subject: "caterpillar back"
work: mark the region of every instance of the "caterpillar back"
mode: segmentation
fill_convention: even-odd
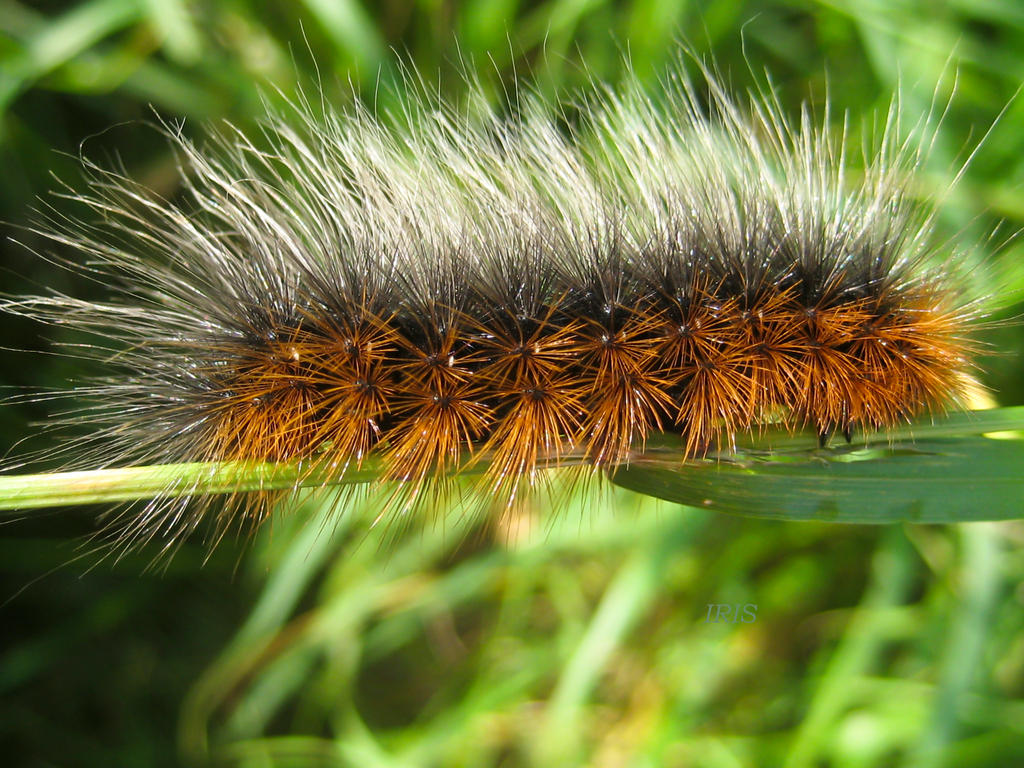
[[[167,201],[120,172],[89,163],[89,186],[75,196],[93,211],[92,219],[49,218],[38,229],[81,256],[78,268],[109,284],[110,300],[96,303],[58,295],[7,300],[3,309],[90,332],[96,340],[80,353],[100,361],[107,375],[68,393],[77,404],[61,422],[87,435],[63,445],[69,465],[94,467],[191,462],[299,462],[329,482],[373,459],[397,509],[408,505],[452,474],[476,468],[480,493],[501,509],[539,481],[546,469],[568,463],[614,473],[657,431],[681,435],[680,462],[731,449],[737,435],[776,421],[821,435],[888,427],[917,414],[959,405],[971,384],[969,329],[976,312],[943,271],[955,255],[935,247],[931,209],[912,198],[909,184],[922,155],[903,139],[895,108],[854,179],[848,171],[846,138],[831,131],[828,115],[789,120],[768,92],[737,101],[706,71],[698,90],[679,68],[656,100],[634,83],[590,95],[567,121],[539,99],[522,98],[517,114],[464,110],[413,93],[400,116],[381,116],[358,104],[337,108],[303,102],[266,120],[263,144],[229,127],[202,148],[165,126],[180,159],[183,200]],[[117,534],[128,544],[155,536],[173,542],[197,527],[210,505],[173,494],[120,515]],[[241,493],[219,508],[219,530],[265,517],[270,495]]]

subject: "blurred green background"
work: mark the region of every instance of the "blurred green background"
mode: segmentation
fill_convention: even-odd
[[[1024,766],[1024,523],[878,527],[756,521],[661,504],[616,488],[540,497],[516,519],[486,534],[456,510],[418,524],[372,527],[373,501],[311,499],[268,525],[251,548],[225,541],[208,559],[202,541],[188,543],[166,567],[147,569],[157,551],[101,562],[82,543],[102,509],[67,510],[4,523],[0,534],[0,764],[16,766],[637,766]],[[54,176],[75,184],[80,150],[96,160],[118,161],[161,193],[175,194],[176,172],[165,142],[144,123],[155,114],[181,120],[191,136],[223,117],[252,128],[262,106],[320,75],[328,96],[345,99],[350,81],[373,95],[377,82],[396,83],[407,64],[455,100],[467,71],[480,74],[495,97],[520,78],[548,93],[571,92],[591,76],[611,81],[622,75],[624,52],[651,88],[684,39],[697,55],[711,57],[736,90],[746,90],[767,70],[787,111],[831,97],[838,129],[847,110],[854,129],[885,109],[899,86],[907,124],[953,96],[921,183],[928,191],[945,187],[991,126],[991,132],[942,211],[939,237],[972,244],[973,279],[998,320],[1020,316],[1024,269],[1014,235],[1024,224],[1024,98],[1013,98],[1024,76],[1024,5],[1012,0],[833,0],[829,1],[381,0],[101,0],[0,2],[0,219],[6,222],[0,256],[3,293],[38,292],[43,285],[84,297],[103,293],[31,255],[39,240],[22,229],[38,196],[59,207]],[[983,361],[985,380],[1002,404],[1024,403],[1024,333],[1012,322],[985,334],[995,353]],[[0,377],[9,388],[63,386],[77,369],[62,358],[4,352]],[[17,443],[49,407],[38,402],[0,409],[1,450]],[[49,351],[55,335],[5,316],[0,346]],[[708,621],[710,603],[746,607],[748,622]]]

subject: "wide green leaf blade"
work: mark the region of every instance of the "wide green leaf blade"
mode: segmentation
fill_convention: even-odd
[[[678,503],[753,517],[857,523],[928,522],[955,522],[1024,518],[1024,440],[1012,435],[992,437],[985,434],[1019,428],[1024,424],[1020,407],[997,410],[957,414],[934,423],[916,425],[831,448],[818,448],[813,436],[773,432],[741,445],[736,453],[714,455],[702,461],[684,463],[667,460],[662,449],[646,453],[615,473],[612,480],[622,487]]]

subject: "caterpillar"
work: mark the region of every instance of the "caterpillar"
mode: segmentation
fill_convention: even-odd
[[[373,460],[397,507],[407,507],[449,477],[476,467],[480,494],[501,508],[538,483],[548,468],[575,462],[587,474],[617,471],[657,432],[680,435],[679,463],[731,448],[737,437],[771,422],[828,436],[891,427],[915,415],[962,405],[973,382],[971,328],[979,313],[949,274],[958,254],[933,236],[935,207],[919,200],[911,184],[927,144],[908,139],[894,104],[853,174],[848,135],[806,107],[794,120],[767,88],[739,99],[705,66],[697,86],[680,64],[665,77],[656,97],[632,80],[558,106],[518,93],[508,114],[475,101],[461,108],[412,88],[399,113],[382,114],[356,100],[342,107],[300,99],[267,117],[258,138],[228,126],[200,146],[171,123],[162,126],[178,156],[182,193],[166,200],[123,172],[87,161],[87,185],[70,196],[88,210],[82,217],[45,216],[34,230],[77,255],[71,267],[105,284],[110,299],[97,302],[58,294],[6,298],[2,309],[91,335],[77,353],[102,364],[104,375],[65,393],[76,402],[60,423],[84,433],[62,445],[71,466],[111,467],[190,462],[297,462],[331,482]],[[124,540],[179,539],[197,527],[211,504],[167,494],[121,517]],[[220,528],[264,519],[270,494],[238,493],[219,508]]]

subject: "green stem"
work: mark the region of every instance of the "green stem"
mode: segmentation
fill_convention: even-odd
[[[20,510],[64,505],[121,502],[158,496],[165,497],[285,489],[322,484],[322,472],[312,471],[299,464],[287,464],[232,462],[197,462],[72,472],[0,476],[0,510]],[[352,470],[346,473],[340,482],[349,483],[367,482],[378,475],[377,468]]]

